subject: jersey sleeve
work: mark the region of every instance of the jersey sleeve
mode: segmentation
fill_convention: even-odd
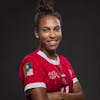
[[[40,71],[40,67],[38,63],[35,59],[27,58],[28,59],[24,59],[20,65],[20,67],[19,76],[23,83],[24,87],[24,92],[25,92],[30,89],[40,87],[46,88],[46,85],[43,78],[42,72]]]
[[[78,82],[78,78],[76,77],[75,72],[69,60],[66,58],[67,68],[73,81],[73,83]]]

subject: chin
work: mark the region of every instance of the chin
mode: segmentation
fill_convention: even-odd
[[[50,51],[56,51],[57,47],[51,47],[47,49]]]

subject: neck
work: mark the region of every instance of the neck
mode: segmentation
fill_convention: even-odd
[[[55,51],[45,50],[47,49],[40,48],[40,50],[44,52],[47,56],[48,58],[56,60],[54,59],[57,59],[57,56]]]

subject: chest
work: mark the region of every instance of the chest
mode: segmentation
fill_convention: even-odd
[[[50,63],[46,61],[42,61],[40,64],[41,71],[45,82],[47,87],[47,91],[51,92],[54,91],[61,91],[61,88],[66,86],[70,84],[71,80],[71,79],[67,70],[67,66],[61,63],[60,65],[56,65],[50,64]]]

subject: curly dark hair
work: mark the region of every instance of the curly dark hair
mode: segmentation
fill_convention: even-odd
[[[33,24],[34,29],[37,29],[38,27],[39,21],[42,17],[50,15],[50,16],[54,16],[58,18],[59,19],[61,24],[62,24],[62,19],[60,13],[56,11],[54,7],[55,1],[56,0],[38,0],[38,4],[36,10],[36,12],[34,18],[34,24],[33,22],[34,26]]]

